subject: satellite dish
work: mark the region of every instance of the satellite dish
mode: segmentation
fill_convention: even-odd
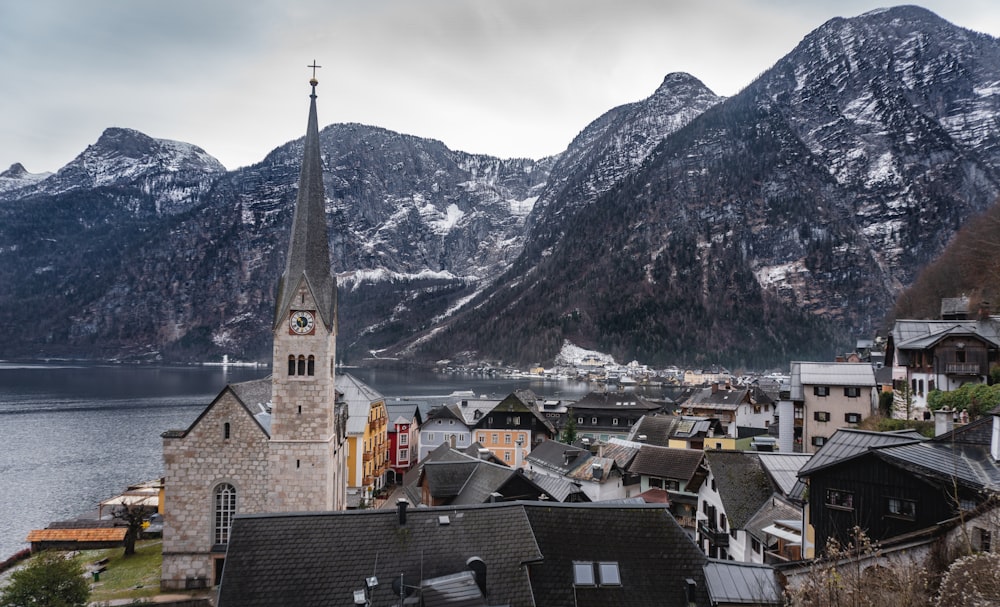
[[[404,576],[402,575],[393,579],[391,586],[395,596],[410,596],[415,588],[414,586],[406,584]]]

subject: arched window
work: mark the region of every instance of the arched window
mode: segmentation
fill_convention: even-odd
[[[217,486],[214,491],[213,501],[214,513],[214,545],[220,545],[227,544],[228,542],[232,521],[236,513],[236,489],[230,484],[224,483]]]
[[[306,361],[305,356],[301,355],[298,358],[298,369],[297,374],[304,376],[306,373]]]
[[[309,355],[307,361],[307,375],[314,376],[315,372],[315,358],[313,355]]]
[[[288,360],[288,376],[294,376],[295,374],[296,364],[294,355],[289,355]]]

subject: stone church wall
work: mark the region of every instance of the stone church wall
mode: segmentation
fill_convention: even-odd
[[[163,445],[166,485],[165,495],[162,587],[166,589],[182,589],[203,583],[210,585],[214,583],[214,556],[211,552],[214,542],[214,490],[219,484],[228,483],[236,489],[236,510],[238,514],[265,512],[268,481],[267,460],[268,446],[266,434],[232,392],[226,389],[184,436],[165,435]],[[228,440],[224,435],[226,422],[230,423]]]

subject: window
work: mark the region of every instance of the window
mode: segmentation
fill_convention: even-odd
[[[578,425],[582,425],[586,422],[585,421],[583,417],[578,417],[577,419],[577,423]]]
[[[296,364],[294,355],[289,355],[288,360],[288,376],[294,376],[296,369]]]
[[[963,363],[967,362],[966,355],[966,351],[962,350],[956,350],[955,355],[955,363]]]
[[[398,435],[398,439],[399,445],[408,445],[408,434],[404,433],[402,433]]]
[[[649,488],[663,488],[663,480],[659,478],[649,478]]]
[[[855,424],[860,423],[861,419],[861,413],[845,413],[845,422]]]
[[[831,508],[845,510],[854,510],[853,497],[853,492],[834,489],[827,489],[826,494],[826,505]]]
[[[400,448],[398,454],[398,460],[402,462],[403,461],[408,461],[409,457],[409,448]]]
[[[675,480],[668,480],[670,479],[664,481],[664,488],[671,491],[679,491],[679,481]]]
[[[433,432],[430,432],[426,434],[426,436],[429,443],[435,439],[435,436]]]
[[[302,376],[306,374],[306,361],[304,355],[299,355],[297,363],[297,369],[296,374]]]
[[[982,552],[990,552],[991,548],[991,530],[975,527],[973,529],[973,540],[977,549]]]
[[[520,416],[515,416],[513,419],[513,424],[514,426],[518,426],[521,424],[521,420]]]
[[[217,545],[227,544],[233,518],[236,512],[236,488],[229,484],[219,484],[214,491],[214,544]]]
[[[312,355],[310,355],[307,360],[307,376],[315,376],[315,357]]]
[[[574,581],[574,585],[579,586],[592,586],[596,585],[596,579],[594,573],[593,562],[573,562]]]
[[[616,425],[615,426],[619,425],[619,418],[616,417],[612,419],[612,425]]]
[[[821,446],[825,444],[828,438],[824,436],[813,436],[810,443],[814,446]]]
[[[503,458],[505,462],[509,462],[511,459],[511,455],[509,451],[505,451],[504,453],[504,457]]]
[[[588,562],[573,561],[574,586],[621,586],[621,581],[620,572],[618,562]]]
[[[821,422],[826,422],[830,420],[830,413],[825,411],[815,411],[814,414],[814,420]]]
[[[760,541],[755,538],[751,538],[751,547],[754,553],[760,554],[762,546]]]
[[[901,518],[911,520],[915,520],[916,503],[914,500],[910,500],[893,497],[889,497],[886,501],[886,514],[891,517],[896,518]]]
[[[855,398],[860,396],[860,391],[861,391],[860,387],[844,387],[844,394],[846,397]]]
[[[229,422],[225,422],[223,426],[223,429],[224,439],[229,439],[231,435],[231,426]]]
[[[617,585],[621,585],[620,571],[617,562],[598,562],[599,584],[602,586]]]
[[[596,417],[592,417],[591,420],[592,425],[597,425],[598,423],[598,418]]]
[[[814,395],[822,397],[828,396],[830,390],[828,386],[814,386]]]
[[[510,433],[505,433],[504,438],[504,443],[510,445],[508,444],[512,444],[512,437]]]
[[[491,434],[492,444],[498,444],[499,442],[499,435],[496,433]]]

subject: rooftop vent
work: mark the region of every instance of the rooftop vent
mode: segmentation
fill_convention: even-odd
[[[439,517],[438,515],[438,520],[439,526],[445,526],[450,525],[450,518],[446,515],[440,515]]]

